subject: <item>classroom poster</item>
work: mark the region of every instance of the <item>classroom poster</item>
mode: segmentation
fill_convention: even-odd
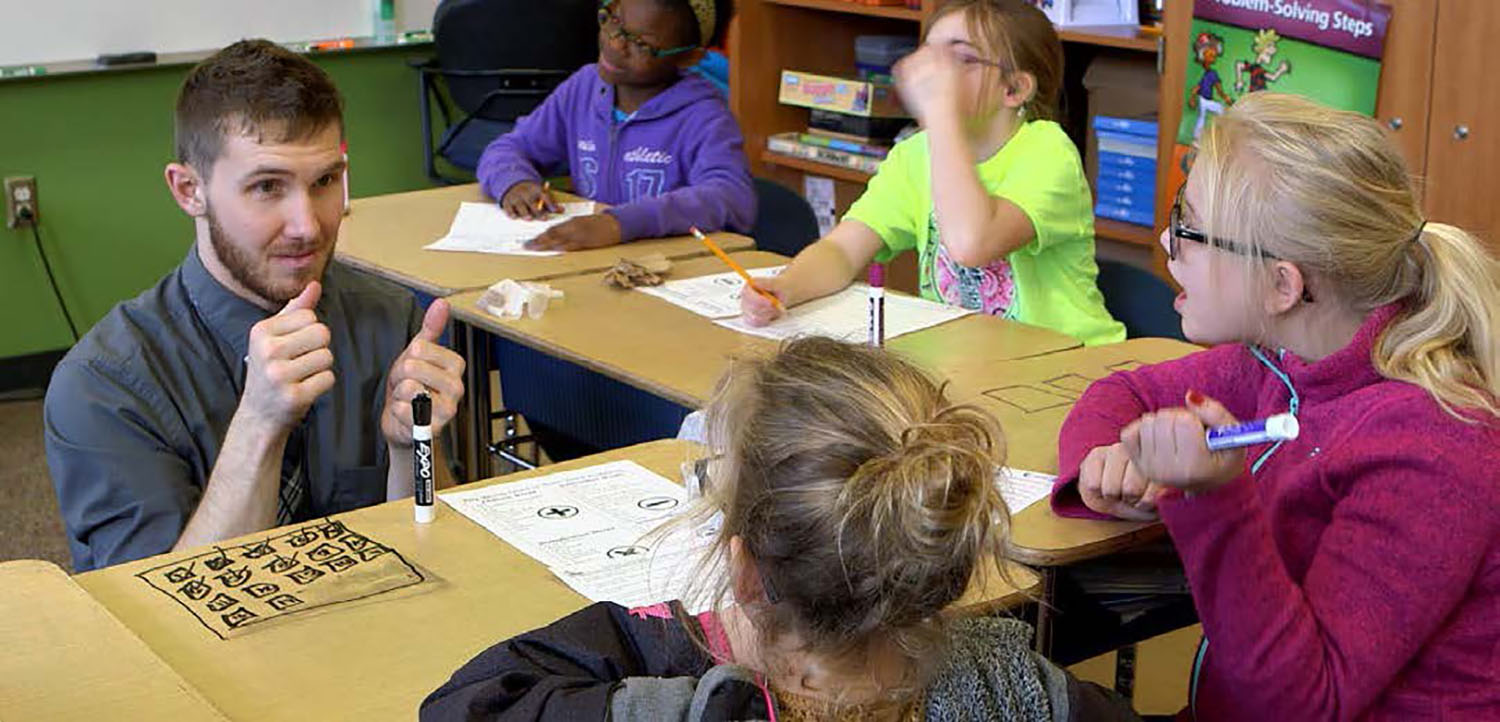
[[[1244,95],[1262,90],[1303,95],[1330,106],[1372,115],[1375,109],[1385,37],[1391,14],[1389,7],[1374,0],[1195,0],[1193,21],[1189,35],[1188,62],[1183,91],[1183,113],[1178,127],[1169,187],[1175,189],[1184,179],[1203,129]]]

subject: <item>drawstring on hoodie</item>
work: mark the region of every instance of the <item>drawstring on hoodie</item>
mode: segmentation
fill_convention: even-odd
[[[1289,392],[1288,412],[1295,417],[1300,409],[1300,396],[1287,374],[1271,361],[1259,347],[1249,346],[1251,354],[1278,378]],[[1206,657],[1209,641],[1205,634],[1195,655],[1190,677],[1189,708],[1192,718],[1197,719],[1197,695],[1202,667]],[[1258,457],[1251,467],[1251,471],[1254,475],[1282,445],[1284,441],[1279,440]],[[1285,353],[1285,349],[1278,349],[1277,361],[1283,360]]]

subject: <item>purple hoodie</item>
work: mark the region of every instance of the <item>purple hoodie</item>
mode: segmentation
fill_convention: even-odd
[[[619,220],[624,241],[686,234],[693,225],[705,231],[727,230],[749,232],[755,217],[756,201],[739,127],[713,84],[689,74],[641,106],[633,116],[621,123],[613,122],[615,88],[599,79],[595,64],[588,64],[559,86],[535,111],[519,120],[514,130],[494,140],[483,153],[476,174],[486,195],[498,199],[518,181],[541,181],[542,173],[570,169],[575,190],[583,196],[613,206],[609,211]]]

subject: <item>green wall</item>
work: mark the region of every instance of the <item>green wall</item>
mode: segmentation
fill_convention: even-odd
[[[150,286],[182,259],[192,239],[192,223],[173,202],[162,178],[163,166],[172,159],[172,110],[176,89],[188,66],[0,81],[0,176],[31,175],[37,179],[42,239],[66,304],[83,332],[117,304]],[[344,93],[351,160],[351,195],[358,197],[411,190],[429,186],[422,164],[416,77],[405,61],[427,51],[408,47],[317,58]],[[0,223],[0,358],[63,349],[72,344],[64,319],[57,308],[29,229],[8,230]]]

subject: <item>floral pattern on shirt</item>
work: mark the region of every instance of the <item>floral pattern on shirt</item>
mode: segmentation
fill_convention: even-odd
[[[1007,258],[1002,258],[983,267],[971,267],[963,266],[952,260],[941,240],[935,218],[929,215],[929,240],[921,247],[922,281],[922,295],[955,306],[988,314],[1010,318],[1014,316],[1015,287],[1013,270]]]

